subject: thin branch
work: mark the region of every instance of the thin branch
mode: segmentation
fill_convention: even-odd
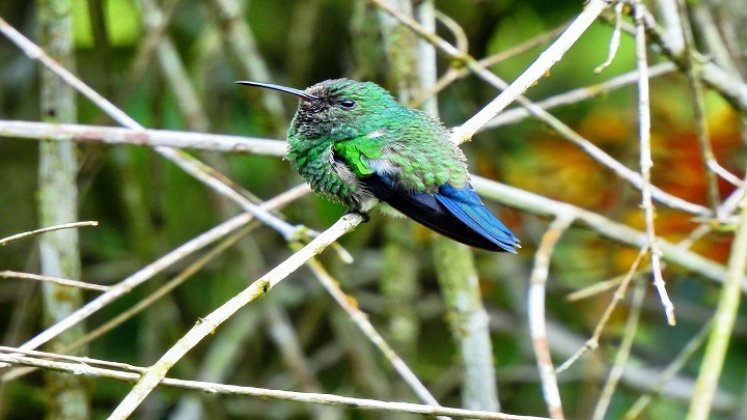
[[[583,11],[568,27],[553,44],[543,51],[535,61],[497,97],[455,130],[452,138],[457,143],[461,143],[472,138],[475,133],[496,115],[517,99],[541,78],[545,76],[551,67],[560,60],[567,51],[608,6],[607,2],[600,0],[590,0],[586,5]]]
[[[629,72],[621,74],[603,82],[571,90],[536,102],[537,106],[545,110],[549,110],[558,107],[573,104],[599,96],[607,94],[613,91],[627,86],[636,83],[638,79],[638,71],[634,70]],[[485,130],[498,127],[523,120],[532,115],[527,109],[522,107],[516,107],[507,110],[501,113],[494,118],[481,129]],[[676,69],[676,66],[670,62],[665,62],[653,66],[649,68],[649,77],[652,78],[670,74]]]
[[[680,25],[684,47],[685,58],[684,63],[692,98],[693,110],[697,135],[706,182],[708,201],[715,215],[720,203],[720,199],[716,175],[712,168],[720,167],[716,161],[712,147],[706,119],[706,114],[701,77],[698,73],[693,53],[695,49],[692,29],[687,12],[687,7],[684,0],[671,0],[679,15]]]
[[[700,74],[704,83],[715,90],[736,109],[743,112],[747,109],[747,83],[744,83],[739,77],[732,74],[718,65],[701,57],[694,57],[694,59],[702,65]],[[648,11],[644,11],[644,24],[646,28],[648,39],[659,47],[662,53],[676,64],[683,70],[686,68],[686,60],[682,46],[677,44],[662,34],[656,23],[655,19]]]
[[[643,181],[640,174],[626,167],[588,140],[582,137],[561,121],[541,108],[524,96],[519,96],[516,100],[534,116],[547,124],[559,133],[561,137],[571,142],[593,158],[638,189],[642,187]],[[453,46],[435,34],[428,31],[415,21],[384,4],[379,0],[368,0],[377,6],[391,14],[424,39],[431,43],[440,51],[453,60],[463,61],[471,71],[488,83],[499,89],[506,89],[510,86],[495,74],[480,66],[478,62],[470,56],[459,51]],[[672,195],[652,186],[652,197],[669,207],[700,215],[710,215],[710,210],[708,208],[692,203]],[[457,136],[451,136],[452,140],[461,141]],[[594,1],[589,4],[599,5],[599,1]]]
[[[440,406],[438,402],[407,365],[388,344],[371,323],[365,313],[362,312],[353,299],[344,293],[337,282],[316,259],[310,259],[307,264],[321,284],[347,314],[356,326],[377,348],[407,384],[418,396],[422,400],[429,405]]]
[[[387,412],[397,412],[433,416],[439,415],[490,420],[547,420],[543,417],[523,416],[481,411],[399,402],[392,402],[332,395],[287,391],[187,380],[164,378],[162,384],[174,388],[193,390],[212,394],[249,396],[307,403],[349,407],[367,410],[379,410]],[[131,383],[135,383],[145,368],[128,365],[124,367],[125,371],[96,367],[91,359],[86,358],[70,359],[76,361],[62,362],[11,354],[0,354],[0,362],[18,365],[35,367],[66,372],[77,375],[105,378]],[[112,362],[97,361],[108,365]],[[12,352],[19,352],[16,348]]]
[[[569,24],[563,24],[553,29],[545,32],[520,44],[490,56],[480,59],[476,64],[482,67],[486,68],[494,65],[530,50],[556,37],[566,29]],[[471,74],[471,70],[461,67],[456,67],[452,66],[448,70],[436,83],[433,87],[414,99],[409,105],[412,107],[417,107],[428,98],[440,92],[454,82]],[[462,28],[451,18],[439,12],[437,15],[440,21],[453,32],[458,33],[463,32]],[[467,53],[466,45],[460,45],[459,37],[457,39],[457,47],[459,51],[465,54]],[[504,114],[499,114],[497,118]]]
[[[564,418],[561,396],[558,387],[556,374],[551,357],[545,320],[545,302],[546,284],[548,276],[551,257],[557,243],[565,231],[573,222],[573,218],[561,213],[551,224],[542,239],[535,255],[534,265],[530,277],[530,284],[528,294],[528,313],[530,333],[542,385],[543,396],[551,418],[558,419]]]
[[[278,231],[287,239],[297,232],[297,229],[265,211],[240,194],[230,185],[230,181],[208,166],[182,151],[158,145],[154,150],[218,193],[234,201],[244,209],[254,214],[259,220]],[[39,61],[63,80],[90,100],[116,121],[126,127],[133,129],[144,129],[141,125],[118,108],[50,57],[39,47],[16,30],[0,17],[0,33],[2,33],[15,44],[30,58]]]
[[[357,226],[363,219],[361,215],[356,213],[348,213],[302,249],[294,254],[248,287],[202,319],[163,355],[159,361],[152,366],[141,376],[136,385],[111,414],[109,419],[124,419],[131,415],[134,411],[147,396],[163,379],[168,371],[189,351],[237,311],[250,302],[263,295],[293,272],[308,259],[320,253],[328,246],[340,237]]]
[[[36,281],[47,282],[65,286],[89,290],[102,291],[106,291],[111,288],[108,286],[95,284],[74,280],[67,279],[44,275],[40,275],[29,273],[18,272],[9,270],[0,271],[0,278],[4,278],[9,279],[13,278]]]
[[[613,6],[615,18],[615,23],[609,45],[608,57],[605,61],[594,69],[594,73],[600,73],[611,64],[617,54],[619,48],[621,35],[622,11],[623,13],[624,2],[620,1]]]
[[[676,324],[673,305],[667,294],[663,277],[661,271],[661,252],[657,244],[654,223],[654,208],[651,196],[651,184],[650,180],[653,163],[651,156],[651,123],[649,101],[649,84],[645,29],[643,23],[643,10],[639,1],[634,6],[634,19],[636,23],[636,51],[637,67],[639,72],[638,91],[639,136],[640,146],[640,166],[643,182],[641,190],[643,207],[651,257],[651,268],[653,272],[654,284],[659,294],[661,302],[664,308],[668,322],[672,326]]]
[[[622,375],[629,356],[638,326],[642,304],[645,296],[646,288],[645,283],[638,283],[634,291],[631,304],[632,308],[627,320],[622,341],[618,349],[614,364],[611,369],[607,380],[599,398],[592,417],[593,420],[601,420],[605,418],[605,414],[613,395]]]
[[[699,331],[675,357],[672,361],[654,380],[648,390],[637,399],[623,416],[627,420],[640,419],[643,411],[653,399],[654,396],[659,394],[661,388],[675,376],[685,365],[701,346],[704,343],[713,324],[713,317],[708,322],[703,325]]]
[[[614,288],[622,283],[628,275],[627,272],[626,274],[620,275],[607,280],[597,282],[587,287],[580,289],[568,294],[565,298],[570,302],[572,302],[588,298],[605,292]],[[634,280],[641,276],[649,275],[651,271],[649,267],[637,270],[633,275]]]
[[[89,332],[78,340],[62,347],[59,352],[69,352],[89,343],[102,336],[135,316],[172,291],[187,280],[221,253],[247,234],[251,225],[235,232],[191,264],[173,278],[149,294],[135,305],[119,314],[113,318]],[[31,372],[31,369],[25,368],[10,371],[0,376],[0,381],[5,382],[17,379]]]
[[[597,324],[591,337],[576,352],[557,368],[556,373],[559,373],[567,369],[571,366],[584,354],[588,351],[595,350],[599,344],[599,339],[607,323],[618,304],[624,300],[628,286],[634,277],[639,266],[648,251],[648,247],[644,247],[639,253],[637,257],[626,274],[623,278],[614,294],[612,299],[606,308]]]
[[[540,215],[556,216],[560,214],[568,214],[601,235],[616,241],[638,249],[645,247],[648,242],[647,235],[643,232],[613,221],[599,214],[579,208],[570,204],[554,200],[526,191],[478,176],[472,174],[471,179],[472,184],[481,195],[498,201],[507,205]],[[686,268],[716,282],[723,282],[725,271],[723,266],[694,252],[686,250],[661,238],[656,240],[664,259]],[[743,290],[747,291],[747,281],[745,281]]]
[[[730,172],[725,168],[718,163],[714,158],[707,162],[708,169],[723,179],[736,187],[744,190],[746,186],[744,182],[735,175]],[[720,206],[716,211],[717,213]]]
[[[742,285],[747,263],[747,196],[744,196],[741,201],[740,217],[738,227],[734,237],[723,286],[714,318],[714,326],[711,332],[696,383],[696,388],[689,408],[688,419],[696,420],[707,419],[718,387],[718,382],[724,363],[729,342],[732,334],[741,296],[740,289]]]
[[[238,230],[253,220],[254,216],[245,212],[220,224],[176,248],[110,288],[109,290],[88,303],[66,318],[42,332],[19,347],[26,350],[35,349],[66,330],[82,321],[88,317],[159,273],[176,262],[206,246]],[[284,205],[288,202],[303,195],[308,191],[308,186],[303,186],[292,189],[260,205],[266,211]]]
[[[98,226],[98,221],[84,221],[82,222],[78,222],[66,223],[47,227],[25,232],[20,233],[3,238],[0,238],[0,246],[4,246],[8,243],[16,240],[44,233],[51,232],[63,229],[75,228],[89,226]]]
[[[440,23],[444,26],[453,34],[456,47],[461,52],[467,53],[469,49],[469,41],[466,33],[458,22],[450,16],[437,10],[435,12],[435,16]],[[435,26],[429,28],[422,19],[418,19],[418,22],[422,24],[427,29],[435,33]],[[488,67],[490,64],[486,64]]]
[[[22,345],[21,349],[28,350],[37,348],[63,332],[84,320],[94,313],[111,303],[181,259],[240,228],[247,224],[252,218],[251,214],[244,213],[226,221],[187,242],[113,286],[106,292],[89,302],[66,318],[53,325]]]
[[[0,120],[0,137],[39,140],[58,140],[63,139],[82,142],[92,142],[108,144],[122,144],[135,146],[158,147],[162,146],[167,147],[185,149],[207,150],[219,152],[244,153],[271,156],[284,156],[287,149],[287,142],[279,140],[246,137],[229,135],[200,133],[185,131],[181,131],[146,129],[137,129],[71,124],[49,124],[51,123]]]

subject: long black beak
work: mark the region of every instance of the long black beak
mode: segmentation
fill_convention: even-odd
[[[274,84],[258,82],[250,81],[235,81],[236,84],[251,86],[275,90],[291,94],[298,97],[303,99],[317,101],[321,99],[314,95],[308,93],[302,90],[284,86]]]

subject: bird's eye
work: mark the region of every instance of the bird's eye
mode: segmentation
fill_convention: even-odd
[[[356,104],[355,100],[345,99],[338,102],[339,106],[345,109],[351,109],[355,108]]]

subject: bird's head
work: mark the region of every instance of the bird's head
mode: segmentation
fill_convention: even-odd
[[[276,90],[294,95],[299,98],[299,105],[290,128],[290,133],[311,139],[323,137],[335,141],[367,134],[384,126],[404,108],[383,88],[373,82],[360,82],[347,79],[335,79],[321,82],[302,90],[271,84],[255,82],[236,82],[240,84]]]

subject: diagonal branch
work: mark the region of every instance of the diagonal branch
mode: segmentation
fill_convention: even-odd
[[[437,407],[428,405],[400,402],[393,402],[325,394],[299,392],[231,385],[209,382],[164,378],[163,385],[170,387],[204,392],[210,394],[215,394],[249,396],[307,403],[356,408],[364,410],[376,410],[392,413],[408,413],[429,416],[448,416],[489,420],[547,420],[543,417],[525,416],[447,407]],[[29,366],[65,372],[88,377],[102,377],[130,383],[136,382],[140,372],[147,370],[141,367],[84,358],[75,358],[49,353],[38,353],[60,361],[0,352],[0,362],[23,366]],[[107,367],[97,367],[97,363]],[[18,349],[7,350],[12,353]]]
[[[302,249],[297,252],[204,318],[200,319],[192,329],[188,332],[163,355],[159,361],[152,366],[141,376],[136,385],[111,414],[109,419],[124,419],[131,415],[134,411],[150,393],[165,377],[168,372],[187,352],[193,348],[242,307],[262,296],[292,273],[309,259],[320,253],[341,236],[353,229],[364,220],[361,214],[355,213],[348,213]]]
[[[512,83],[507,87],[492,101],[454,131],[453,138],[455,142],[460,143],[471,139],[474,134],[500,112],[517,99],[541,78],[546,75],[550,68],[561,59],[564,55],[596,20],[599,15],[608,7],[608,3],[602,0],[590,0],[586,5],[583,12],[569,25],[553,44],[543,51],[537,59]]]
[[[294,227],[257,206],[238,192],[229,184],[227,179],[197,159],[182,151],[158,145],[154,150],[199,180],[218,193],[225,196],[234,201],[247,211],[255,215],[259,220],[275,229],[282,234],[285,239],[290,238],[296,230]],[[0,32],[20,48],[29,58],[37,60],[67,83],[94,103],[116,121],[126,127],[133,129],[145,129],[141,125],[62,66],[50,57],[40,48],[26,37],[16,30],[0,17]]]
[[[535,214],[554,216],[565,213],[573,216],[577,221],[582,223],[601,235],[621,243],[640,249],[648,243],[648,239],[645,233],[620,223],[611,220],[599,214],[579,208],[570,204],[554,200],[526,191],[477,176],[472,175],[471,179],[473,185],[478,192],[486,197]],[[661,249],[663,258],[702,275],[711,280],[723,283],[725,271],[723,266],[694,252],[683,249],[676,245],[662,239],[657,239],[657,243]],[[747,281],[743,276],[741,280],[743,290],[747,292]]]
[[[63,332],[69,328],[78,324],[96,312],[129,292],[136,287],[152,278],[176,262],[214,242],[229,235],[249,223],[254,218],[251,214],[243,213],[218,225],[185,243],[134,273],[76,311],[66,318],[53,325],[22,345],[21,349],[29,350],[37,348]],[[294,189],[260,205],[266,211],[284,205],[288,199],[296,199],[303,190]]]
[[[529,113],[538,118],[555,130],[565,139],[571,142],[626,181],[638,189],[642,188],[643,180],[639,174],[619,162],[588,140],[581,136],[561,121],[524,96],[520,96],[515,100],[526,109]],[[490,71],[482,67],[479,62],[469,55],[461,52],[440,37],[424,28],[418,23],[381,2],[381,0],[368,0],[394,16],[424,39],[431,43],[440,51],[451,59],[463,62],[475,74],[491,85],[499,89],[507,89],[510,85]],[[670,194],[652,185],[652,197],[658,201],[670,207],[699,215],[710,215],[710,210],[703,206],[692,203]],[[452,140],[459,142],[463,139],[452,135]]]
[[[651,196],[651,170],[653,163],[651,156],[651,120],[649,104],[649,87],[648,66],[645,31],[642,20],[643,7],[637,1],[634,6],[634,18],[636,22],[636,55],[639,74],[638,83],[638,105],[639,127],[640,161],[641,176],[644,181],[641,188],[642,198],[642,205],[644,212],[654,283],[665,311],[668,322],[672,327],[676,323],[673,305],[667,294],[661,268],[661,252],[657,243],[654,224],[654,208]]]
[[[220,152],[245,153],[269,156],[284,156],[287,146],[285,141],[229,135],[200,133],[187,131],[124,128],[75,124],[55,124],[35,122],[0,120],[0,136],[14,138],[39,140],[43,139],[48,140],[67,139],[81,142],[93,142],[116,145],[121,144],[150,147],[159,147],[163,146],[172,148],[206,150]]]
[[[338,304],[348,315],[352,321],[358,328],[379,350],[408,385],[418,396],[422,400],[429,405],[440,406],[438,402],[407,365],[395,352],[378,332],[363,311],[354,303],[354,299],[350,297],[341,289],[337,280],[328,273],[322,264],[315,259],[310,259],[307,264],[322,285]]]
[[[528,294],[528,309],[529,327],[538,368],[542,385],[543,396],[550,416],[555,419],[561,419],[565,417],[563,412],[562,403],[555,370],[553,366],[547,334],[545,311],[545,304],[546,284],[548,276],[551,257],[557,243],[562,235],[571,225],[574,217],[564,214],[559,214],[543,236],[535,256],[534,266],[530,276],[530,284]]]
[[[82,222],[77,222],[67,223],[36,229],[31,231],[23,232],[9,236],[4,238],[0,238],[0,246],[4,246],[10,242],[27,237],[49,232],[57,231],[57,230],[73,228],[89,226],[98,226],[98,221],[84,221]]]

